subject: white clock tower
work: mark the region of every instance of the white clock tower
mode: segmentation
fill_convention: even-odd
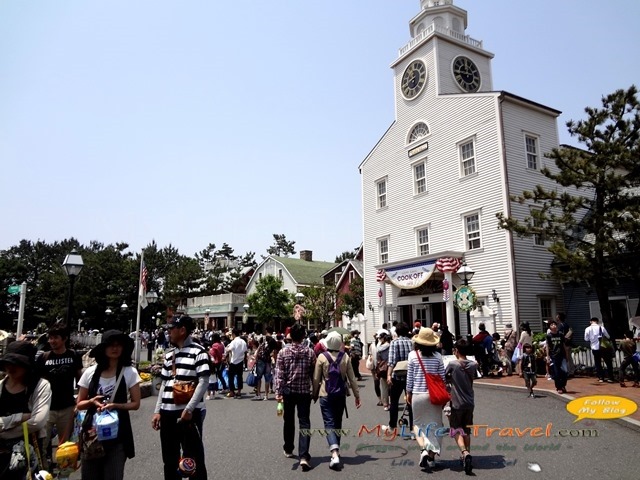
[[[501,332],[506,324],[527,320],[533,326],[541,322],[542,312],[555,311],[562,294],[557,284],[540,276],[549,273],[552,257],[541,240],[513,238],[510,233],[496,227],[496,212],[504,212],[524,218],[529,212],[529,206],[512,203],[509,197],[549,181],[539,172],[543,167],[554,168],[543,156],[558,144],[557,123],[558,111],[504,91],[493,91],[491,66],[492,53],[484,49],[482,42],[467,35],[467,12],[449,0],[420,0],[421,11],[409,22],[411,40],[399,50],[397,59],[392,63],[396,109],[394,121],[360,165],[362,184],[365,304],[376,306],[372,312],[375,327],[395,320],[426,325],[436,322],[447,325],[454,334],[465,335],[476,332],[479,321],[487,322],[487,330]],[[477,308],[468,317],[464,309],[454,309],[453,298],[462,285],[455,271],[463,260],[475,273],[471,286],[475,292]]]

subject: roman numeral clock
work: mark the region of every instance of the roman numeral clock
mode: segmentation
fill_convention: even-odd
[[[453,77],[461,88],[466,92],[475,92],[479,90],[481,79],[479,69],[473,61],[464,56],[459,56],[455,58],[452,68]]]
[[[427,75],[427,70],[425,64],[420,60],[414,60],[407,67],[403,74],[401,82],[401,90],[404,97],[408,100],[410,100],[418,96],[426,83]]]

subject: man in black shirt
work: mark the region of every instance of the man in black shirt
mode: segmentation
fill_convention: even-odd
[[[558,331],[558,325],[556,320],[550,320],[549,325],[550,333],[547,334],[547,361],[551,368],[556,388],[558,393],[567,393],[566,387],[567,381],[566,361],[567,357],[565,346],[565,336]],[[563,369],[563,361],[565,361],[564,365],[565,369]]]
[[[73,424],[75,404],[74,391],[74,380],[79,382],[82,372],[82,358],[74,351],[66,348],[66,344],[69,334],[66,325],[58,323],[48,330],[48,340],[51,350],[44,353],[37,358],[36,364],[41,373],[42,377],[50,382],[52,394],[50,411],[46,427],[47,433],[43,450],[46,452],[50,443],[54,426],[57,430],[60,445],[69,439]]]

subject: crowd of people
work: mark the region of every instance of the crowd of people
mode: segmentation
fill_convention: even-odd
[[[341,471],[340,434],[350,395],[357,409],[362,403],[358,382],[363,380],[360,370],[361,359],[366,355],[366,368],[370,371],[377,404],[388,418],[382,428],[384,432],[400,431],[416,441],[420,451],[419,464],[422,469],[433,469],[441,452],[442,428],[449,427],[460,453],[460,465],[468,475],[473,471],[469,425],[473,425],[474,401],[473,381],[479,374],[488,374],[500,357],[494,353],[501,351],[524,380],[529,396],[535,399],[534,388],[537,382],[536,349],[529,324],[521,323],[519,335],[508,323],[503,337],[489,334],[483,324],[470,342],[454,338],[446,327],[434,323],[430,328],[394,322],[390,329],[386,323],[375,334],[367,350],[357,330],[309,332],[298,322],[279,335],[269,328],[262,334],[245,334],[237,329],[197,332],[193,319],[185,315],[172,317],[164,328],[151,333],[145,340],[155,346],[166,347],[161,360],[161,384],[150,427],[159,431],[165,480],[189,475],[197,480],[207,478],[202,431],[207,401],[221,394],[230,399],[250,398],[268,401],[270,393],[279,404],[283,419],[283,451],[286,458],[297,458],[301,470],[306,471],[314,467],[309,451],[312,403],[318,402],[326,435],[330,469]],[[132,363],[134,338],[115,329],[103,333],[100,343],[88,352],[93,364],[84,369],[81,357],[68,347],[69,333],[65,325],[57,323],[49,329],[47,351],[38,351],[31,342],[21,340],[10,343],[0,361],[0,369],[6,374],[0,382],[0,478],[23,480],[28,468],[51,469],[56,460],[51,454],[51,441],[55,431],[61,444],[79,435],[82,478],[118,480],[124,478],[125,462],[135,456],[135,442],[129,415],[140,407],[141,377]],[[567,378],[571,375],[570,351],[573,332],[562,313],[549,322],[543,349],[549,376],[560,394],[566,391]],[[607,348],[608,331],[594,318],[583,336],[593,349],[599,381],[613,381],[613,371]],[[626,387],[624,371],[630,364],[634,367],[634,387],[640,387],[635,338],[629,331],[620,347],[624,353],[619,385]],[[99,416],[116,417],[116,436],[94,442]],[[35,465],[15,461],[15,454],[22,448],[27,455],[34,449]],[[246,372],[251,372],[253,392],[243,393]],[[448,389],[444,400],[439,392],[440,384]],[[25,430],[31,441],[24,445]],[[100,444],[98,454],[91,447]],[[79,417],[84,418],[77,432]]]

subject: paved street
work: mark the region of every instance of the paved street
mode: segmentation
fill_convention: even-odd
[[[639,430],[610,421],[583,421],[573,424],[574,417],[565,410],[565,401],[555,394],[540,391],[540,398],[528,399],[524,391],[502,387],[483,386],[478,381],[475,423],[513,430],[494,431],[488,437],[486,428],[480,426],[472,444],[476,476],[495,479],[539,478],[591,478],[636,479],[635,468]],[[415,442],[410,440],[377,438],[374,433],[357,436],[358,429],[363,425],[370,427],[385,422],[388,417],[381,407],[376,407],[371,377],[367,377],[360,383],[364,406],[359,411],[349,401],[349,416],[343,427],[351,432],[343,441],[342,453],[345,469],[340,473],[329,470],[326,440],[317,434],[311,441],[312,464],[316,467],[309,473],[299,471],[295,460],[285,458],[282,453],[282,420],[276,416],[276,401],[255,401],[247,397],[241,400],[219,398],[207,402],[208,411],[204,428],[209,478],[298,478],[317,478],[345,476],[352,478],[410,478],[417,474],[428,475],[417,466],[419,453]],[[136,458],[126,463],[126,479],[161,478],[162,471],[159,436],[149,425],[156,397],[143,399],[141,409],[132,415],[137,454]],[[431,474],[443,478],[465,478],[456,460],[458,455],[452,440],[444,437],[440,466]],[[517,437],[516,426],[521,434],[525,428],[540,427],[543,434],[549,429],[550,437]],[[323,428],[318,405],[312,405],[312,428]],[[590,437],[560,437],[558,433],[580,435],[585,428]],[[536,473],[528,469],[529,462],[539,464],[540,472]]]

